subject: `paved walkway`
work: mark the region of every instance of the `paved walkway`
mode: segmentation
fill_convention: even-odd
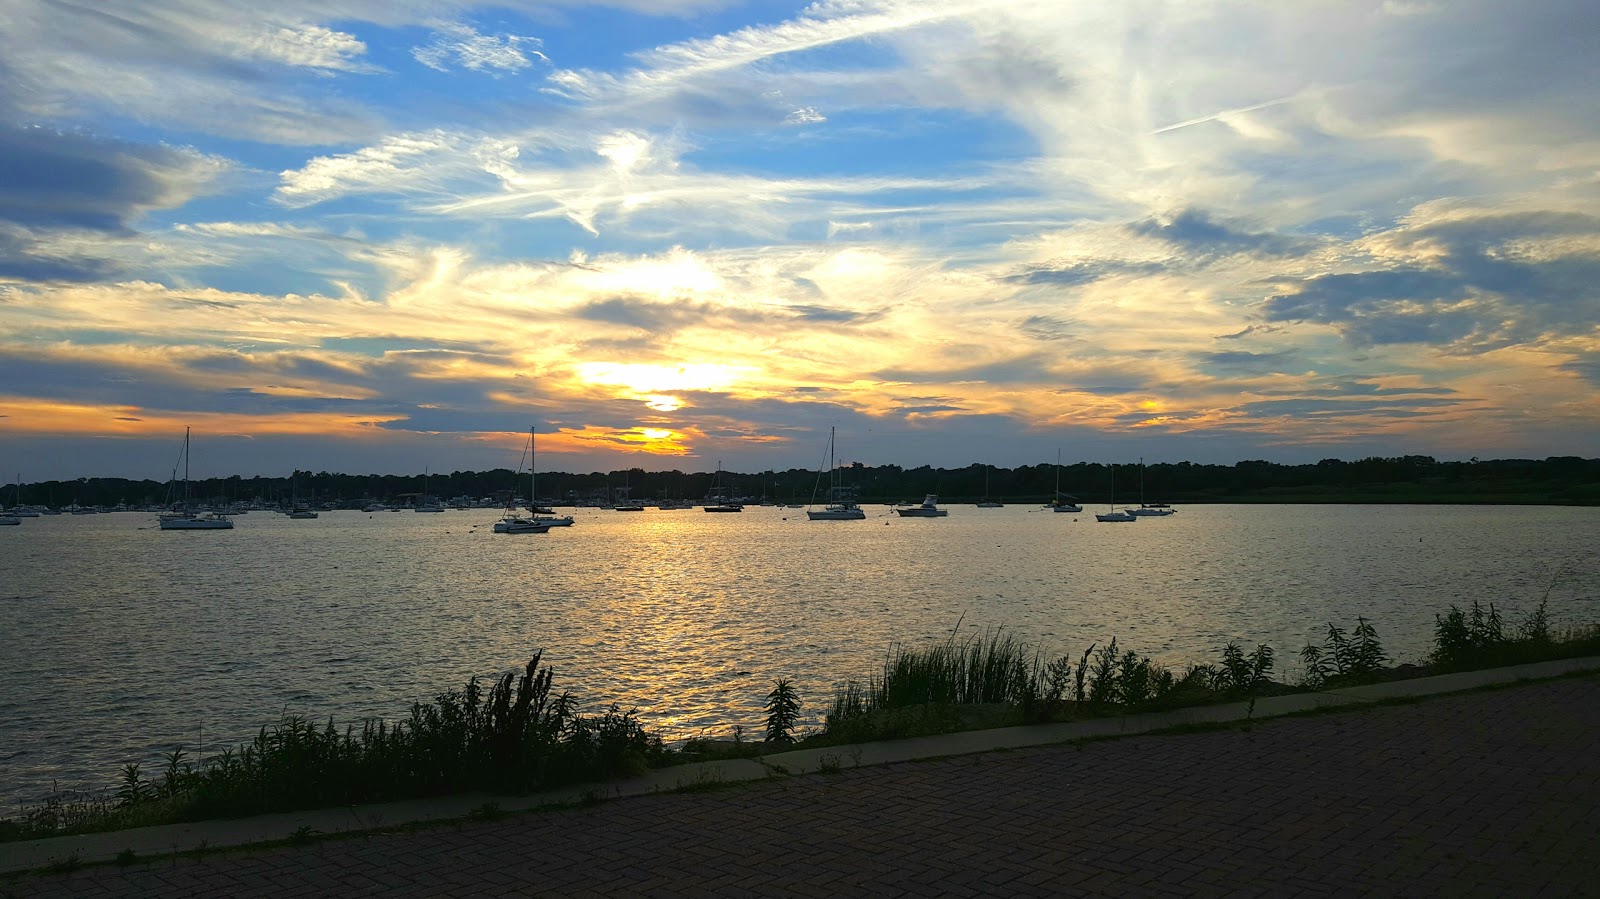
[[[99,867],[0,883],[0,896],[415,896],[590,895],[731,896],[1136,894],[1141,895],[1600,895],[1600,676],[1592,675],[1433,698],[1414,703],[1256,722],[1244,730],[1142,736],[1076,745],[1032,748],[851,769],[766,780],[712,791],[638,796],[582,808],[406,833],[380,833],[270,850],[232,850],[123,868]]]

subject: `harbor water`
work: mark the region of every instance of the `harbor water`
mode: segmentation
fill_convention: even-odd
[[[1171,666],[1214,660],[1228,641],[1274,646],[1280,679],[1292,679],[1297,650],[1333,623],[1348,628],[1365,616],[1395,661],[1420,661],[1428,652],[1435,614],[1476,601],[1496,603],[1512,626],[1545,596],[1555,625],[1600,620],[1600,508],[1483,506],[1191,505],[1168,517],[1114,525],[1026,505],[984,510],[960,504],[945,518],[909,519],[871,505],[863,522],[810,522],[799,509],[748,507],[744,513],[576,511],[576,525],[541,535],[491,535],[497,511],[325,513],[313,521],[254,511],[228,531],[159,531],[151,514],[36,517],[0,533],[0,798],[12,811],[57,789],[101,789],[130,761],[153,767],[175,746],[211,754],[290,714],[356,725],[368,717],[402,718],[412,703],[522,665],[537,651],[587,709],[621,704],[670,741],[760,728],[763,699],[776,678],[790,678],[802,692],[807,723],[818,722],[838,681],[872,675],[890,647],[1001,628],[1049,654],[1077,654],[1109,639]]]

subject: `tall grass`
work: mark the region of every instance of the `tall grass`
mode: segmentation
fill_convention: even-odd
[[[19,819],[0,821],[0,839],[25,839],[154,820],[191,820],[452,793],[478,789],[519,792],[546,786],[641,772],[665,753],[660,739],[648,733],[633,713],[614,706],[598,716],[581,715],[570,692],[552,696],[553,672],[535,655],[522,672],[507,672],[485,689],[476,677],[464,689],[440,694],[434,702],[414,704],[407,719],[393,724],[377,719],[340,730],[331,719],[323,726],[294,715],[261,730],[250,743],[226,750],[199,766],[188,762],[182,746],[173,751],[158,778],[147,781],[137,765],[126,765],[115,801],[52,803],[25,811]]]

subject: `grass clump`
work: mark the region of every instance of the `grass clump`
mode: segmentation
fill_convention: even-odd
[[[159,777],[147,779],[136,763],[125,766],[114,797],[63,801],[53,798],[13,820],[0,820],[0,840],[15,840],[170,822],[362,803],[479,790],[514,792],[640,773],[666,754],[660,739],[647,732],[632,711],[624,712],[614,705],[600,715],[581,715],[570,692],[552,695],[553,672],[535,655],[522,672],[507,672],[485,689],[476,677],[464,689],[441,694],[431,703],[414,703],[408,718],[394,724],[375,719],[340,731],[330,719],[322,728],[301,716],[288,716],[271,728],[263,727],[252,742],[228,750],[200,765],[190,763],[181,747],[170,753]]]

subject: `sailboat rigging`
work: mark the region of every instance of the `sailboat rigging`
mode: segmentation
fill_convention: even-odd
[[[1061,457],[1061,451],[1058,447],[1058,455],[1056,465],[1056,474],[1054,495],[1052,501],[1045,506],[1055,512],[1068,513],[1082,513],[1083,507],[1075,501],[1075,497],[1062,493],[1060,489]]]
[[[189,475],[190,443],[190,429],[186,427],[182,453],[183,475],[181,500],[173,510],[160,516],[158,524],[160,530],[209,530],[234,529],[234,522],[223,514],[214,513],[200,514],[191,507]]]
[[[829,481],[828,493],[831,501],[819,510],[807,509],[808,520],[863,520],[866,516],[864,511],[850,497],[850,491],[842,483],[842,472],[835,464],[836,428],[831,427],[827,453]],[[815,504],[817,491],[820,487],[823,469],[819,468],[817,480],[813,490],[812,501]]]

